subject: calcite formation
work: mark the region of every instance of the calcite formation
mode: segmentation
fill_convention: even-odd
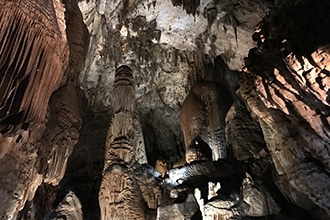
[[[321,218],[319,208],[329,216],[329,177],[328,173],[329,167],[329,128],[328,124],[329,104],[327,97],[327,92],[329,64],[327,45],[323,45],[327,36],[321,27],[327,26],[329,21],[324,19],[327,12],[323,11],[324,5],[328,5],[328,2],[320,2],[316,4],[304,1],[295,7],[285,7],[281,10],[287,13],[275,12],[268,16],[259,24],[253,37],[259,45],[250,51],[249,55],[245,62],[245,66],[250,75],[246,74],[239,90],[240,96],[244,99],[253,116],[259,121],[268,148],[278,176],[277,183],[282,192],[292,201],[315,214],[315,218]],[[311,18],[303,12],[317,11],[316,15]],[[288,21],[287,25],[283,25],[275,21]],[[291,12],[298,12],[294,17]]]
[[[57,88],[68,65],[69,54],[67,40],[65,31],[64,8],[62,4],[56,1],[45,4],[39,4],[35,1],[3,1],[0,2],[1,6],[1,22],[0,26],[1,36],[1,60],[0,64],[1,82],[1,91],[0,96],[2,97],[0,113],[1,129],[2,134],[15,132],[19,124],[25,124],[25,128],[30,123],[43,121],[46,115],[47,104],[51,94]]]
[[[77,99],[76,80],[77,74],[81,69],[85,53],[74,56],[74,51],[78,48],[86,48],[86,43],[80,39],[86,39],[86,33],[81,20],[76,23],[72,22],[67,25],[65,18],[70,14],[79,16],[79,12],[73,2],[69,2],[65,5],[60,1],[19,1],[0,1],[0,39],[1,43],[0,74],[1,97],[0,118],[0,160],[1,168],[0,193],[2,197],[0,212],[0,219],[15,219],[26,214],[18,215],[25,205],[27,210],[33,210],[30,206],[35,207],[32,201],[38,186],[45,182],[50,184],[57,185],[64,175],[68,158],[72,151],[74,145],[78,140],[78,131],[81,125],[81,121]],[[75,38],[74,44],[68,39],[67,32],[70,28],[73,34],[80,32],[80,36]],[[32,211],[29,215],[31,219],[35,219],[37,213]],[[75,62],[77,66],[67,67]],[[50,210],[41,210],[39,213],[44,213]],[[65,13],[65,7],[71,8]]]
[[[135,90],[132,72],[131,68],[127,66],[120,66],[116,71],[114,87],[113,88],[113,115],[110,126],[106,143],[103,177],[100,188],[99,196],[99,200],[101,212],[101,219],[147,219],[147,207],[145,203],[145,198],[149,208],[154,209],[158,206],[160,199],[161,193],[157,192],[157,185],[153,184],[149,185],[147,179],[155,178],[151,175],[146,177],[147,171],[142,169],[140,172],[133,172],[135,166],[138,167],[147,162],[145,152],[142,133],[139,119],[136,111],[135,94]],[[150,187],[156,188],[155,190],[150,191]],[[149,183],[153,183],[151,180]]]
[[[54,220],[63,218],[64,215],[66,220],[83,220],[84,218],[82,211],[82,207],[78,197],[74,193],[70,191],[56,208],[46,215],[44,219],[47,220]]]
[[[197,0],[193,1],[163,0],[138,1],[134,0],[60,0],[44,1],[22,0],[0,0],[0,219],[7,219],[256,219],[330,219],[329,171],[330,134],[329,129],[329,32],[329,2],[325,0],[314,1],[302,0],[285,1],[251,0]]]
[[[187,151],[191,142],[199,135],[211,148],[213,161],[221,158],[223,159],[227,157],[227,149],[225,137],[225,116],[228,110],[230,100],[225,91],[221,89],[220,85],[213,82],[200,82],[193,87],[183,103],[181,113],[181,127],[183,132],[185,144]]]

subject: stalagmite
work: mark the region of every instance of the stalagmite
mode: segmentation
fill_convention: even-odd
[[[158,199],[160,199],[160,190],[157,186],[156,182],[152,181],[153,175],[146,169],[140,167],[147,162],[140,123],[136,110],[135,103],[135,89],[133,80],[132,71],[129,66],[120,66],[116,71],[113,89],[113,116],[109,130],[106,143],[104,171],[99,193],[99,200],[101,212],[101,219],[142,219],[146,219],[147,213],[147,208],[155,209],[159,204]]]
[[[127,66],[120,66],[116,72],[113,90],[113,115],[106,142],[106,158],[105,156],[106,164],[111,155],[115,155],[129,164],[133,160],[137,161],[142,164],[147,162],[144,146],[144,142],[139,118],[136,111],[135,94],[135,88],[131,69]]]

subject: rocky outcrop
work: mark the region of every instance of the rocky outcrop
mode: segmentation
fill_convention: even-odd
[[[324,6],[329,4],[325,1],[314,3],[307,1],[301,1],[298,5],[283,7],[281,11],[275,12],[265,18],[258,26],[254,35],[258,47],[251,50],[245,62],[245,66],[248,73],[241,83],[239,94],[245,101],[253,117],[257,119],[260,125],[277,173],[277,184],[283,194],[296,204],[314,213],[315,218],[320,218],[324,215],[329,215],[329,145],[329,127],[328,123],[329,105],[327,98],[328,90],[327,86],[329,66],[328,52],[326,43],[329,36],[325,34],[322,27],[328,26],[327,13]],[[315,16],[309,16],[311,11],[317,12]]]

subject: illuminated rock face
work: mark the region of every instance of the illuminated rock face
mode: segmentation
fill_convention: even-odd
[[[330,143],[328,118],[330,110],[328,96],[329,74],[329,58],[328,43],[329,34],[323,32],[323,27],[329,25],[329,20],[325,19],[327,12],[323,10],[324,5],[328,5],[328,2],[323,1],[316,4],[305,1],[295,7],[283,8],[284,13],[273,13],[265,18],[259,25],[254,35],[254,39],[258,42],[258,47],[251,50],[245,62],[246,70],[251,74],[246,74],[239,90],[239,94],[245,101],[253,116],[260,124],[269,151],[276,170],[276,183],[283,194],[296,204],[310,211],[320,218],[320,211],[329,216],[330,212],[329,187],[330,181],[328,173],[329,167],[329,149]],[[303,14],[312,11],[317,12],[317,16],[310,17]],[[287,25],[281,25],[275,21],[288,21]],[[293,10],[298,13],[293,15]]]
[[[60,1],[40,1],[21,0],[17,1],[0,1],[0,15],[1,19],[0,26],[0,94],[1,98],[0,109],[0,193],[3,198],[0,205],[0,219],[16,219],[20,210],[34,198],[37,187],[43,183],[57,185],[64,175],[68,158],[78,140],[81,123],[77,94],[76,82],[77,74],[81,69],[86,51],[86,31],[81,20],[81,15],[74,2],[67,2],[66,6]],[[36,212],[31,210],[29,219],[37,219]],[[77,34],[72,38],[68,38],[66,30]],[[78,17],[67,24],[66,16]],[[39,214],[43,215],[50,210],[40,210]],[[80,51],[79,55],[73,51]],[[73,63],[77,65],[68,67]]]
[[[1,21],[0,25],[1,37],[1,47],[0,51],[1,55],[0,67],[1,87],[0,94],[1,98],[0,119],[0,127],[2,135],[10,133],[20,128],[16,128],[19,124],[40,123],[45,119],[48,101],[53,91],[58,88],[63,75],[68,66],[69,57],[68,44],[65,31],[64,8],[61,4],[55,1],[45,4],[40,4],[36,1],[31,0],[19,1],[5,1],[0,1],[1,9]]]

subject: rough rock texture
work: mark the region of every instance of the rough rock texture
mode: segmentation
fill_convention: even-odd
[[[0,207],[0,216],[4,219],[14,219],[27,200],[31,200],[34,196],[35,191],[43,179],[43,174],[39,172],[39,163],[38,150],[41,142],[36,143],[45,128],[46,113],[48,101],[53,91],[58,88],[69,61],[68,46],[65,30],[64,9],[63,5],[56,1],[41,6],[32,1],[1,1],[1,37],[1,59],[0,63],[1,85],[1,114],[0,118],[1,130],[1,183],[1,193],[2,201]]]
[[[327,13],[324,7],[328,2],[319,2],[315,4],[307,1],[303,1],[295,7],[282,8],[285,13],[275,12],[266,17],[259,25],[253,37],[258,43],[258,47],[251,50],[245,62],[246,70],[250,73],[243,79],[239,93],[246,103],[253,116],[257,119],[260,125],[277,172],[277,184],[284,195],[296,204],[314,213],[316,218],[321,218],[320,208],[324,211],[323,215],[329,215],[329,150],[329,127],[328,123],[329,105],[327,98],[328,88],[328,54],[325,43],[329,36],[321,29],[328,24]],[[306,16],[311,11],[317,12],[315,16]],[[280,25],[287,20],[287,26]]]
[[[176,203],[164,206],[160,206],[157,211],[157,220],[177,219],[180,220],[188,220],[192,219],[192,218],[199,208],[195,198],[193,194],[189,194],[183,203]]]
[[[0,193],[2,198],[0,212],[1,219],[16,219],[20,211],[25,206],[24,210],[40,209],[31,200],[35,197],[35,193],[38,187],[42,182],[58,184],[65,172],[67,160],[79,136],[78,131],[81,125],[78,103],[76,95],[76,84],[77,74],[81,69],[86,49],[80,50],[88,41],[84,27],[81,19],[74,25],[67,23],[65,19],[70,12],[69,6],[76,9],[73,14],[80,15],[72,1],[66,5],[59,1],[53,1],[42,4],[35,1],[0,1],[1,28],[1,59],[0,63],[1,85],[1,112],[0,121],[1,157],[0,161],[1,167]],[[67,29],[80,34],[70,41],[66,33]],[[36,219],[35,212],[30,212],[30,219]],[[74,58],[74,54],[76,50],[82,52]],[[76,66],[67,67],[75,62]],[[39,213],[44,213],[50,210],[43,210]],[[18,216],[27,216],[24,212]],[[51,196],[44,194],[44,199]],[[41,205],[46,207],[50,203]],[[74,39],[79,40],[73,43]]]
[[[245,213],[245,215],[250,216],[266,216],[279,213],[281,209],[272,197],[272,195],[261,185],[259,185],[254,182],[252,178],[249,174],[246,174],[246,177],[243,179],[242,184],[242,198],[246,205],[244,209]]]
[[[103,177],[100,188],[99,195],[99,201],[101,212],[101,219],[147,219],[147,207],[151,209],[157,209],[161,197],[161,193],[156,181],[152,181],[153,179],[152,173],[148,176],[147,170],[139,168],[143,164],[147,162],[140,123],[136,110],[135,103],[135,92],[134,81],[131,68],[127,66],[120,66],[116,71],[115,80],[113,88],[113,115],[108,133],[106,144]]]
[[[194,1],[162,0],[139,1],[135,0],[63,0],[43,1],[21,0],[0,0],[0,149],[0,219],[42,219],[53,209],[54,218],[115,219],[282,219],[329,219],[329,87],[329,33],[325,30],[329,25],[329,3],[325,0],[316,1],[298,0],[293,1],[245,0],[198,0]],[[128,74],[116,79],[115,70],[123,64],[129,65],[133,72],[133,78]],[[198,134],[208,144],[192,145]],[[219,151],[219,155],[210,156],[210,150]],[[69,191],[73,191],[77,198],[66,196]],[[71,204],[79,198],[81,203]]]
[[[57,89],[67,67],[69,58],[68,49],[68,44],[65,31],[64,8],[60,2],[56,1],[45,4],[39,4],[34,0],[7,1],[1,0],[1,22],[0,26],[1,34],[1,60],[0,64],[1,84],[1,97],[0,122],[2,135],[6,134],[10,134],[20,129],[19,125],[24,124],[26,128],[30,123],[39,123],[45,120],[48,101],[52,92]]]
[[[253,45],[251,38],[253,31],[253,26],[259,22],[269,9],[269,3],[261,1],[241,1],[240,5],[227,1],[201,1],[194,16],[185,12],[182,8],[168,0],[148,1],[115,1],[104,0],[100,1],[81,1],[79,5],[84,15],[84,20],[89,30],[91,37],[89,52],[84,71],[80,76],[80,85],[90,105],[96,112],[105,111],[111,111],[111,92],[115,69],[121,64],[129,64],[136,76],[137,107],[140,115],[143,130],[148,130],[149,135],[145,135],[146,151],[153,161],[149,161],[153,166],[157,159],[164,159],[169,160],[169,167],[184,156],[184,147],[180,125],[180,112],[182,104],[191,88],[195,83],[208,78],[211,72],[215,72],[214,78],[224,77],[224,73],[219,73],[220,69],[224,69],[225,64],[217,66],[217,56],[222,54],[225,61],[234,70],[240,70],[242,62],[248,51]],[[212,62],[218,67],[211,71]],[[237,43],[235,37],[234,28],[237,32]],[[238,20],[245,21],[238,24]],[[215,81],[209,77],[208,81]],[[234,74],[229,74],[231,79]],[[214,19],[208,19],[211,15]]]
[[[55,210],[52,211],[45,216],[44,220],[57,220],[64,219],[64,218],[68,220],[83,220],[84,218],[83,219],[82,207],[78,197],[72,192],[69,192]]]
[[[183,133],[186,148],[188,148],[191,142],[198,136],[199,136],[208,143],[212,150],[213,160],[223,159],[227,157],[227,149],[225,137],[225,116],[231,103],[229,94],[225,89],[221,88],[224,85],[220,85],[213,82],[201,82],[194,85],[182,105],[181,114],[181,126]]]
[[[212,151],[208,144],[205,142],[203,140],[200,136],[198,136],[192,140],[189,146],[186,150],[186,154],[185,159],[187,163],[189,163],[193,161],[208,160],[212,160]]]

